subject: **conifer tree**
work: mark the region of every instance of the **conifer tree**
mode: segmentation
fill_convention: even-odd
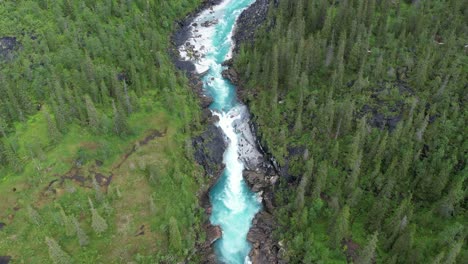
[[[156,214],[157,210],[157,209],[156,205],[154,201],[154,197],[152,196],[151,195],[149,200],[150,204],[150,212],[154,215]]]
[[[37,225],[40,225],[42,223],[42,219],[38,212],[31,206],[29,205],[28,204],[27,209],[28,215],[31,222]]]
[[[441,263],[448,264],[453,264],[457,263],[457,258],[459,255],[465,243],[464,238],[462,238],[460,239],[454,243],[451,244],[448,251],[444,261]]]
[[[299,134],[302,130],[303,125],[302,116],[304,105],[304,90],[307,89],[308,83],[308,79],[305,73],[302,73],[301,76],[299,94],[299,101],[297,107],[298,107],[296,119],[294,127],[294,131]]]
[[[65,115],[64,107],[59,106],[54,100],[53,98],[51,101],[52,110],[56,121],[56,126],[61,133],[66,132],[67,128],[67,123]]]
[[[431,264],[442,264],[445,256],[445,252],[443,251],[440,253],[432,259]]]
[[[95,209],[93,204],[90,198],[88,198],[89,203],[90,205],[92,216],[92,227],[96,234],[100,235],[108,229],[108,227],[107,223],[105,219],[101,217],[97,210]]]
[[[341,243],[344,239],[348,237],[349,233],[349,224],[350,210],[348,205],[345,205],[339,212],[336,217],[334,223],[331,227],[330,238],[330,244],[335,248],[339,248]]]
[[[328,170],[328,166],[326,162],[324,161],[323,161],[319,163],[317,175],[316,177],[313,186],[312,195],[312,199],[319,199],[322,189],[325,187],[327,179]]]
[[[75,233],[75,229],[72,222],[70,217],[67,215],[66,214],[62,206],[60,205],[58,205],[59,209],[60,209],[60,213],[62,220],[62,225],[65,229],[66,235],[69,236],[73,236]]]
[[[378,239],[378,234],[376,231],[371,237],[369,240],[368,244],[362,249],[355,263],[358,264],[370,264],[374,263]]]
[[[296,200],[296,208],[297,210],[301,210],[304,206],[306,190],[309,183],[310,179],[312,176],[312,172],[314,163],[313,159],[310,159],[307,163],[307,170],[305,174],[303,176],[300,183],[297,191]]]
[[[81,227],[79,223],[76,218],[77,217],[72,216],[71,218],[71,222],[73,223],[78,240],[81,247],[87,246],[89,243],[89,238]]]
[[[182,248],[182,240],[177,220],[173,217],[171,217],[169,221],[169,243],[170,247],[176,250],[176,251],[180,251]]]
[[[46,109],[44,112],[44,113],[47,123],[48,134],[49,138],[52,143],[53,144],[57,144],[60,139],[61,135],[60,131],[58,129],[55,121],[53,121],[50,115]]]
[[[129,129],[125,114],[123,110],[121,109],[120,105],[116,106],[114,101],[111,103],[113,104],[114,118],[114,130],[117,135],[122,136],[126,135],[129,133]]]
[[[97,132],[100,130],[100,125],[98,113],[91,98],[87,95],[85,95],[85,100],[87,112],[88,122],[88,124],[92,130],[92,131]]]
[[[52,238],[47,237],[46,236],[45,241],[49,249],[49,254],[50,258],[54,264],[67,264],[72,263],[72,259],[71,258],[66,252],[62,250],[59,244]]]
[[[7,138],[2,138],[3,144],[3,154],[8,164],[14,171],[18,173],[22,171],[23,169],[23,165],[20,158],[17,153],[16,151],[10,142]]]
[[[92,180],[93,187],[95,191],[95,195],[96,201],[100,202],[99,203],[103,202],[104,198],[103,191],[102,193],[101,188],[98,182],[97,181],[95,176],[91,176]]]

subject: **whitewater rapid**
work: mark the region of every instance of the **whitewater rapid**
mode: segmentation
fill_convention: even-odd
[[[232,34],[238,17],[244,9],[254,2],[254,0],[224,0],[218,5],[204,11],[192,22],[191,30],[191,36],[186,43],[178,48],[182,59],[194,62],[197,72],[205,74],[203,78],[205,92],[215,100],[210,107],[214,115],[219,117],[218,125],[222,130],[228,145],[223,158],[225,169],[219,180],[209,193],[212,205],[212,213],[210,220],[213,225],[220,225],[222,230],[222,238],[215,242],[215,249],[219,262],[233,264],[250,263],[248,256],[251,246],[247,239],[247,235],[254,217],[261,208],[261,198],[256,194],[250,191],[243,178],[242,174],[245,168],[253,169],[262,161],[262,157],[255,145],[255,140],[249,128],[249,114],[247,108],[237,101],[235,87],[227,80],[222,77],[223,62],[231,57],[233,48]]]

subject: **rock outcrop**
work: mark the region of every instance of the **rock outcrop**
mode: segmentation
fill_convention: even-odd
[[[249,255],[250,259],[253,264],[281,263],[278,257],[280,248],[274,241],[273,234],[273,230],[275,229],[276,223],[273,216],[269,212],[263,211],[256,215],[253,221],[253,225],[248,234],[247,238],[252,244],[252,249]]]
[[[266,212],[273,213],[275,208],[274,195],[274,188],[278,182],[279,178],[280,177],[275,174],[270,175],[259,169],[258,171],[244,171],[243,176],[248,185],[251,189],[253,191],[261,194],[263,207]]]
[[[15,37],[0,37],[0,62],[3,61],[9,61],[13,59],[14,57],[14,52],[19,49],[20,45],[19,43]]]
[[[222,237],[222,231],[220,226],[216,225],[217,226],[211,225],[210,224],[208,228],[207,226],[207,242],[210,246],[215,242]]]
[[[206,130],[199,136],[193,138],[192,142],[195,152],[195,159],[199,164],[203,166],[207,174],[211,177],[215,176],[220,170],[222,166],[223,159],[223,155],[226,148],[226,143],[221,129],[213,124],[208,124]]]
[[[273,215],[275,207],[274,194],[274,189],[279,179],[278,174],[281,170],[275,161],[274,157],[267,152],[265,147],[261,146],[256,130],[256,126],[253,119],[249,115],[248,130],[252,135],[250,140],[255,140],[253,143],[258,153],[258,149],[262,151],[261,158],[247,160],[243,160],[246,165],[247,170],[243,172],[243,176],[252,191],[259,193],[262,198],[262,202],[264,209],[255,216],[247,238],[252,244],[252,249],[249,256],[253,264],[269,264],[282,263],[280,256],[280,252],[285,250],[274,240],[273,233],[277,225]],[[258,0],[241,14],[237,22],[233,37],[235,43],[234,56],[241,44],[252,44],[253,43],[256,30],[266,21],[268,10],[270,3],[277,3],[277,1],[263,0]],[[241,79],[233,67],[232,59],[222,64],[228,68],[222,72],[223,77],[229,79],[233,84],[237,86],[237,93],[239,100],[249,104],[246,100]]]
[[[250,44],[254,42],[255,33],[258,28],[263,25],[266,20],[270,3],[270,0],[256,0],[250,7],[243,11],[236,23],[236,28],[233,35],[233,39],[235,43],[235,51],[237,51],[241,44],[250,43]]]

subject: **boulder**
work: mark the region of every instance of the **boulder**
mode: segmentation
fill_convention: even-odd
[[[235,85],[237,85],[241,82],[240,81],[238,74],[234,69],[235,68],[230,67],[222,71],[222,76],[227,79],[232,83]]]
[[[222,232],[221,227],[217,225],[215,226],[210,224],[206,229],[207,239],[207,244],[211,246],[212,244],[222,237]]]
[[[268,187],[269,186],[269,182],[266,177],[266,175],[261,172],[251,171],[243,171],[243,176],[245,180],[253,192],[258,192]]]
[[[213,98],[209,96],[208,96],[205,95],[200,97],[200,103],[202,108],[204,109],[209,107],[213,102]]]

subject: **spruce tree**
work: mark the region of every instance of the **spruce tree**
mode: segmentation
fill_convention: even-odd
[[[92,216],[92,227],[96,234],[100,235],[108,229],[108,227],[107,223],[105,219],[101,217],[97,210],[95,209],[93,204],[90,198],[88,196],[88,200],[90,205]]]
[[[27,208],[28,215],[31,222],[37,225],[41,225],[42,221],[42,217],[40,215],[32,206],[28,205]]]
[[[328,171],[328,167],[327,162],[323,161],[319,164],[318,169],[318,171],[316,175],[314,183],[312,187],[312,199],[319,199],[320,197],[321,192],[324,188],[326,185]]]
[[[448,251],[444,261],[441,263],[448,264],[453,264],[457,263],[457,258],[462,250],[463,246],[465,243],[464,238],[462,238],[460,239],[454,243],[451,244]]]
[[[47,126],[48,134],[49,138],[52,143],[53,144],[57,144],[59,141],[61,137],[61,134],[57,127],[56,122],[52,120],[52,119],[48,111],[46,110],[45,109],[44,114],[45,118],[47,122]]]
[[[17,173],[19,173],[23,171],[23,166],[24,168],[22,161],[18,155],[15,149],[7,138],[2,138],[3,144],[3,154],[9,166]]]
[[[356,261],[355,263],[358,264],[371,264],[375,262],[375,255],[377,246],[378,238],[378,234],[376,231],[371,237],[368,242],[366,246],[361,250],[359,256]]]
[[[72,216],[71,219],[71,221],[73,224],[80,246],[83,247],[89,244],[89,238],[81,227],[79,223],[76,218],[77,217]]]
[[[65,229],[65,232],[67,236],[73,236],[75,233],[75,229],[73,225],[73,223],[70,217],[67,215],[66,214],[62,206],[60,205],[58,205],[59,209],[60,209],[60,213],[62,220],[62,225]]]
[[[54,264],[67,264],[72,263],[72,259],[71,258],[66,252],[62,250],[59,244],[52,238],[47,237],[46,236],[45,241],[49,249],[49,254],[50,258]]]
[[[96,133],[100,130],[100,125],[98,113],[91,98],[87,95],[86,94],[85,99],[86,107],[88,120],[88,124],[92,131]]]
[[[305,196],[310,179],[312,176],[312,172],[314,163],[313,159],[310,159],[307,163],[307,170],[303,176],[300,183],[297,191],[295,204],[297,210],[301,210],[304,206],[305,200]]]
[[[120,105],[116,106],[115,102],[113,100],[112,105],[113,103],[114,121],[114,130],[117,135],[122,136],[129,134],[129,128],[128,123],[127,123],[125,114]]]
[[[348,237],[349,233],[349,224],[350,210],[348,205],[345,205],[339,212],[335,219],[334,223],[331,227],[330,238],[330,243],[332,247],[336,248],[340,248],[340,246],[343,240]]]
[[[173,217],[171,217],[169,223],[169,244],[171,248],[177,252],[181,250],[182,250],[182,240],[177,220]]]
[[[97,181],[95,176],[91,176],[92,180],[92,184],[95,191],[95,195],[96,201],[100,202],[99,203],[103,202],[104,198],[104,196],[100,186],[98,182]]]

